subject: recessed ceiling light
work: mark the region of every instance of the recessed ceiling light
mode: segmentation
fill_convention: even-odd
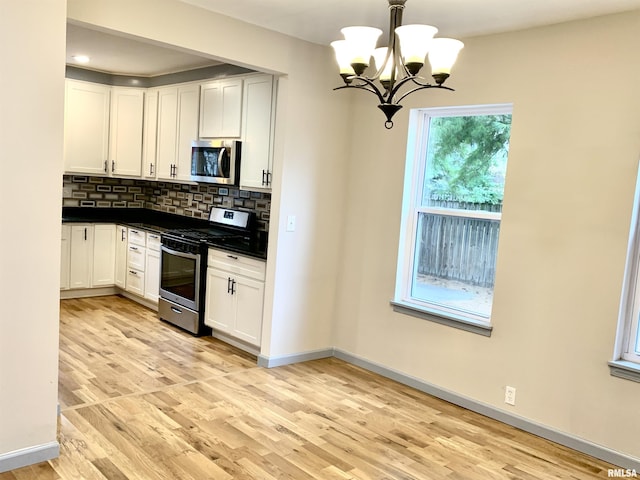
[[[73,55],[72,57],[76,62],[81,63],[87,63],[91,60],[90,59],[88,56],[84,55]]]

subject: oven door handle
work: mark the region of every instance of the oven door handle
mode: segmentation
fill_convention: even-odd
[[[161,245],[161,251],[163,251],[169,254],[186,258],[195,259],[197,260],[200,256],[200,254],[196,254],[185,252],[181,252],[174,250],[171,249],[163,245]]]

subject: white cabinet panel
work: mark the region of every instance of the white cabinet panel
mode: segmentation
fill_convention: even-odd
[[[198,138],[199,87],[198,84],[178,87],[178,123],[177,146],[175,177],[179,180],[190,180],[191,166],[191,149],[192,142]]]
[[[158,172],[157,177],[161,179],[190,181],[191,155],[191,143],[198,138],[199,89],[199,85],[184,85],[177,87],[168,87],[159,89],[158,106],[157,144],[156,161]]]
[[[260,346],[263,313],[265,262],[260,260],[209,248],[205,308],[205,324],[218,331],[222,332],[253,346]]]
[[[62,225],[61,236],[61,254],[60,277],[60,289],[69,289],[69,275],[70,249],[71,233],[70,226],[66,225]]]
[[[242,154],[240,187],[248,189],[264,189],[271,188],[272,175],[273,103],[273,77],[269,74],[245,78],[244,85],[243,99]]]
[[[127,238],[127,226],[118,225],[116,229],[116,249],[115,272],[115,285],[120,288],[125,289],[126,285],[127,269],[127,253],[128,249]]]
[[[160,273],[160,258],[161,238],[160,234],[147,232],[147,245],[146,254],[145,277],[145,286],[144,297],[154,302],[158,302],[159,295]]]
[[[94,287],[114,285],[115,281],[116,232],[116,227],[112,224],[98,224],[93,227],[94,232],[92,278],[91,285]]]
[[[129,242],[128,253],[128,260],[127,264],[129,269],[134,269],[139,270],[143,272],[145,269],[145,265],[146,249],[137,245],[133,245]]]
[[[64,149],[65,171],[72,173],[80,173],[98,175],[107,175],[109,136],[110,93],[111,87],[103,85],[72,80],[67,80],[65,90]]]
[[[111,162],[110,168],[113,175],[130,176],[140,176],[141,172],[144,94],[143,90],[137,89],[113,87],[111,98],[110,146],[109,155]]]
[[[143,176],[150,179],[155,179],[157,176],[157,143],[158,137],[157,133],[158,123],[158,90],[151,89],[146,92],[145,99],[143,130],[142,172]]]
[[[144,284],[145,280],[144,277],[144,273],[137,270],[131,269],[127,269],[127,279],[126,283],[127,287],[126,290],[137,295],[142,296],[144,295]]]
[[[89,288],[91,285],[91,270],[93,263],[93,225],[73,225],[71,228],[71,240],[69,270],[69,288]]]
[[[227,79],[206,83],[201,86],[200,125],[199,137],[204,138],[229,138],[240,137],[241,131],[242,107],[242,79]]]

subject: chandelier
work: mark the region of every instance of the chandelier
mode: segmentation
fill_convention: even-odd
[[[378,106],[386,116],[385,127],[390,130],[393,126],[392,116],[403,107],[399,103],[407,96],[419,90],[434,88],[454,90],[443,85],[448,77],[459,52],[464,46],[462,42],[448,38],[433,38],[439,29],[428,25],[402,25],[402,15],[406,0],[388,0],[390,13],[390,22],[388,47],[376,48],[376,42],[383,31],[377,28],[361,26],[353,26],[340,29],[345,39],[332,42],[340,70],[340,74],[345,84],[334,89],[357,88],[373,93],[380,102]],[[435,84],[431,84],[418,75],[428,55]],[[372,77],[364,76],[372,56],[377,70]]]

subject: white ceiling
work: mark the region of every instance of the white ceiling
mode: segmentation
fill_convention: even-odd
[[[439,28],[439,36],[462,38],[466,37],[514,30],[640,8],[640,0],[408,0],[404,11],[403,24],[417,23],[430,24]],[[388,28],[389,16],[386,0],[178,0],[315,43],[327,45],[333,40],[341,38],[340,28],[350,25],[369,25],[384,29]],[[72,25],[69,29],[67,43],[67,61],[73,65],[70,55],[85,52],[93,58],[88,68],[111,72],[150,76],[212,65],[216,62],[190,54],[113,36]]]
[[[67,64],[114,74],[148,77],[171,73],[220,64],[219,62],[203,57],[130,38],[111,34],[68,23],[67,28],[67,37],[66,60]],[[90,63],[82,64],[74,60],[73,56],[80,54],[90,56]]]

